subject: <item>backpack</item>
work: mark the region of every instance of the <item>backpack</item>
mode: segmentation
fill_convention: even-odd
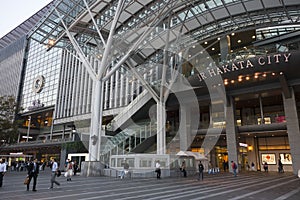
[[[234,169],[237,169],[237,165],[238,164],[234,163]]]

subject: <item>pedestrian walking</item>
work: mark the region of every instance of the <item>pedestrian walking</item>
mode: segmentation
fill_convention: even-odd
[[[155,165],[156,168],[155,171],[157,174],[157,179],[160,179],[161,177],[161,167],[160,162],[158,159]]]
[[[208,174],[214,174],[214,168],[211,161],[209,161],[208,166]]]
[[[129,172],[129,165],[126,160],[125,158],[124,163],[122,163],[123,167],[123,171],[122,169],[120,176],[121,179],[125,178],[125,174],[126,176]]]
[[[71,181],[71,178],[73,174],[74,168],[73,162],[69,159],[67,160],[66,171],[67,177],[67,181]]]
[[[246,167],[247,171],[251,171],[249,170],[251,169],[249,163],[247,161],[246,163]]]
[[[3,178],[7,170],[6,171],[7,167],[4,159],[0,159],[0,187],[2,187],[3,183]]]
[[[187,177],[186,166],[186,165],[185,161],[183,161],[181,166],[181,170],[182,172],[184,177]]]
[[[233,172],[233,173],[236,178],[237,174],[237,164],[233,161],[231,161],[231,165]]]
[[[255,171],[255,165],[253,161],[251,164],[251,170],[254,171]]]
[[[263,167],[265,172],[268,172],[268,163],[266,162],[264,162]]]
[[[55,180],[57,175],[58,169],[58,163],[57,163],[55,158],[52,158],[52,162],[51,166],[52,164],[51,171],[51,187],[50,185],[49,189],[53,189],[53,185],[54,183],[59,186],[61,184]]]
[[[283,163],[282,165],[281,159],[278,159],[278,171],[279,173],[283,173],[284,172],[283,167]]]
[[[74,175],[75,176],[76,176],[78,169],[78,165],[76,160],[75,160],[73,165]]]
[[[224,159],[222,164],[224,172],[226,172],[227,166],[227,164],[225,160]]]
[[[27,191],[29,191],[30,181],[31,183],[32,177],[33,179],[33,187],[32,191],[37,191],[36,188],[37,183],[37,179],[39,172],[38,160],[36,158],[28,164],[28,175],[27,175],[29,179],[28,183],[27,184]]]
[[[201,160],[198,165],[199,175],[198,180],[203,180],[203,175],[204,167],[202,163],[201,164]]]

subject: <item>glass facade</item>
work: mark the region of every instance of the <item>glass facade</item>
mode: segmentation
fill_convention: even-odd
[[[1,76],[0,81],[0,96],[14,96],[17,100],[18,96],[18,88],[21,83],[23,58],[26,44],[26,38],[24,37],[18,41],[5,48],[1,49],[0,50],[0,72]]]
[[[46,51],[44,46],[34,41],[31,41],[29,50],[27,56],[26,68],[25,75],[24,84],[22,89],[21,106],[23,108],[23,112],[25,112],[36,109],[42,107],[54,106],[56,103],[58,88],[59,75],[61,64],[61,49],[55,48],[51,49],[50,51]]]

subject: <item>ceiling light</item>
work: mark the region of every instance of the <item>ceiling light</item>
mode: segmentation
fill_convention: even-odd
[[[48,41],[48,45],[51,46],[53,46],[55,44],[55,40],[53,39],[49,39]]]
[[[219,36],[217,39],[218,40],[220,40]]]
[[[254,35],[253,34],[252,39],[255,39],[257,37]]]
[[[213,47],[212,50],[213,51],[216,49]]]
[[[241,40],[236,41],[239,43],[241,43]]]
[[[204,44],[208,44],[207,40],[205,43],[204,41]]]
[[[231,36],[234,36],[235,35],[234,31],[232,34],[231,32]]]
[[[247,75],[246,80],[250,80],[250,77],[248,76]]]
[[[236,81],[232,80],[231,79],[231,83],[234,83]]]

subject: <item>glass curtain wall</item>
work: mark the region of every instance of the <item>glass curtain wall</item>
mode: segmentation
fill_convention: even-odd
[[[270,124],[277,123],[282,123],[286,122],[285,117],[282,96],[279,90],[274,92],[274,94],[257,94],[240,96],[235,98],[236,108],[236,112],[237,124],[238,126],[253,125]]]

